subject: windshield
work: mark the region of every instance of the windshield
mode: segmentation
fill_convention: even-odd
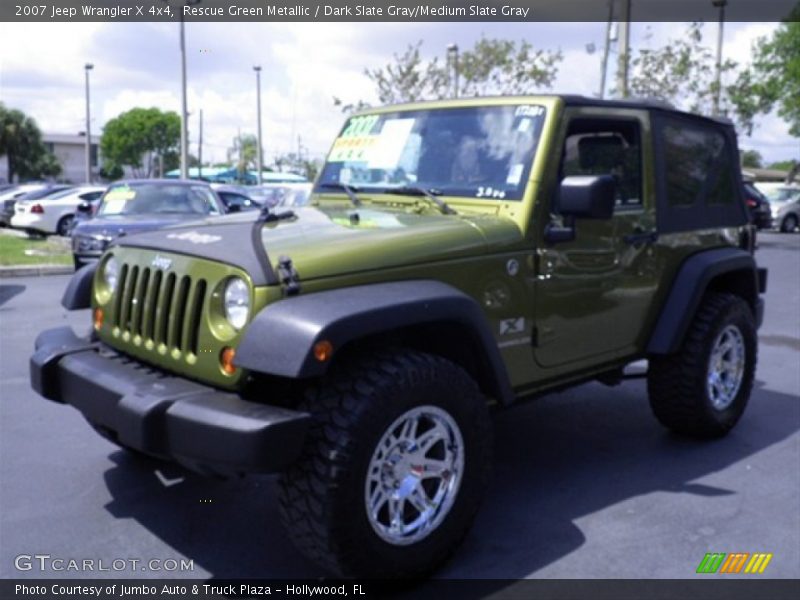
[[[333,146],[317,183],[317,191],[330,191],[330,185],[345,184],[366,191],[381,191],[397,187],[414,186],[445,195],[508,200],[519,200],[522,196],[544,122],[545,108],[537,105],[512,105],[423,110],[357,116],[349,119]]]
[[[54,200],[66,197],[77,193],[81,190],[74,188],[69,188],[49,195],[45,198],[49,200]]]
[[[154,214],[178,214],[197,215],[220,214],[213,193],[206,186],[179,185],[143,183],[141,184],[121,184],[110,187],[104,196],[97,214],[103,216]]]
[[[798,199],[800,196],[800,188],[776,188],[764,192],[769,201],[773,203],[783,203]]]
[[[72,189],[66,186],[61,186],[57,187],[49,187],[26,193],[23,195],[18,197],[18,200],[39,200],[52,195],[63,190],[68,189]]]

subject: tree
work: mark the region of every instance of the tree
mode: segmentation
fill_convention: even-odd
[[[313,181],[318,173],[321,166],[319,160],[312,160],[305,157],[294,152],[290,152],[283,155],[278,156],[275,160],[276,171],[281,171],[286,170],[303,176],[308,180]]]
[[[741,166],[747,168],[763,168],[763,159],[760,153],[756,150],[743,150],[741,153]]]
[[[558,64],[563,57],[560,51],[554,52],[534,49],[530,42],[480,38],[472,49],[464,52],[460,55],[458,63],[459,79],[459,96],[482,96],[491,94],[510,95],[529,94],[543,88],[551,88],[558,71]]]
[[[738,112],[748,116],[752,127],[752,120],[755,115],[769,112],[776,107],[779,116],[789,124],[789,133],[800,138],[800,5],[797,5],[787,19],[769,36],[759,38],[753,45],[753,61],[749,68],[741,72],[731,93],[732,100]]]
[[[258,170],[258,141],[256,136],[252,134],[241,134],[233,139],[233,144],[228,150],[228,158],[229,162],[235,162],[237,171],[239,178],[244,178],[245,173],[251,169]]]
[[[365,75],[376,85],[378,98],[382,104],[389,104],[418,101],[435,97],[442,97],[446,90],[447,81],[446,70],[440,66],[437,58],[426,60],[421,57],[420,50],[423,41],[408,46],[404,53],[393,55],[394,61],[380,68],[371,70],[365,69]]]
[[[491,94],[524,94],[551,87],[557,74],[558,64],[563,58],[562,53],[535,49],[529,42],[481,38],[472,48],[461,52],[458,61],[458,92],[460,96],[481,96]],[[452,66],[438,58],[424,59],[421,54],[422,41],[407,47],[403,53],[393,55],[393,61],[379,68],[365,70],[365,74],[375,85],[378,98],[382,104],[400,103],[445,98],[453,92]],[[346,104],[340,98],[334,98],[334,104],[341,107],[345,113],[370,106],[362,101]]]
[[[715,70],[716,58],[711,49],[703,44],[703,23],[692,23],[683,35],[669,41],[662,47],[655,49],[645,47],[637,50],[630,63],[630,73],[629,88],[633,96],[659,99],[668,102],[686,110],[702,114],[711,114],[713,101],[717,88]],[[739,89],[735,86],[730,86],[721,90],[721,106],[732,105],[732,96]],[[737,68],[737,63],[731,60],[725,60],[721,65],[721,71],[723,76]],[[735,110],[733,116],[743,125],[748,126],[747,117]]]
[[[768,167],[769,169],[789,171],[791,169],[798,163],[794,160],[784,160],[769,164]]]
[[[8,170],[8,178],[11,183],[17,176],[20,180],[29,179],[39,179],[45,177],[54,177],[62,173],[62,168],[55,156],[47,150],[42,141],[41,133],[34,119],[26,115],[22,111],[15,109],[8,109],[4,104],[0,102],[0,157],[7,156]]]
[[[135,177],[150,177],[156,172],[157,160],[163,161],[166,173],[167,161],[178,153],[180,141],[180,117],[173,111],[162,111],[157,108],[134,108],[109,121],[105,126],[101,140],[101,149],[105,160],[115,165],[131,167]]]
[[[100,177],[106,180],[111,181],[115,180],[120,179],[124,176],[124,172],[122,167],[111,162],[105,159],[99,173]]]

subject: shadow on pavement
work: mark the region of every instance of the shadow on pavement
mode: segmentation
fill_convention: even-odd
[[[26,287],[23,285],[18,285],[14,284],[10,285],[2,284],[0,287],[0,307],[6,303],[13,298],[18,295],[25,291]]]
[[[683,495],[719,496],[739,493],[694,482],[698,479],[730,466],[792,435],[799,427],[797,398],[756,387],[741,424],[725,439],[702,442],[676,437],[659,426],[651,415],[642,382],[610,389],[593,383],[497,414],[495,428],[495,475],[474,528],[452,561],[437,574],[441,578],[523,578],[572,552],[587,542],[575,520],[637,496],[663,490],[674,494],[677,511]],[[117,518],[133,518],[148,530],[218,578],[277,578],[318,577],[325,575],[301,557],[278,522],[273,478],[265,477],[226,481],[207,480],[162,463],[140,459],[118,452],[111,456],[116,464],[103,475],[113,499],[106,507]],[[182,484],[164,488],[153,473],[157,467],[168,477],[187,476]],[[511,582],[496,581],[492,590],[481,584],[481,594],[502,589]]]

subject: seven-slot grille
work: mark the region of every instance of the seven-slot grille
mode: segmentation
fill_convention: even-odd
[[[136,265],[123,264],[120,271],[112,325],[125,339],[131,338],[136,345],[144,343],[145,347],[161,351],[167,350],[196,355],[198,348],[198,336],[207,286],[206,281],[202,279],[194,281],[187,275],[168,273],[160,269]]]

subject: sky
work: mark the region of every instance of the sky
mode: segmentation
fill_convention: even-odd
[[[280,154],[297,150],[299,142],[310,158],[323,158],[346,117],[332,104],[335,96],[347,103],[362,100],[377,104],[372,82],[364,75],[364,69],[383,66],[412,43],[421,42],[425,57],[444,56],[447,45],[454,42],[464,49],[483,36],[529,41],[537,48],[562,51],[564,56],[552,91],[593,95],[599,90],[601,52],[606,23],[190,23],[186,25],[190,152],[197,154],[199,109],[203,110],[203,161],[222,162],[236,134],[256,132],[256,83],[253,65],[262,65],[262,110],[265,163]],[[33,116],[44,131],[51,133],[78,133],[85,129],[84,63],[95,64],[91,76],[92,133],[99,133],[106,121],[135,106],[180,110],[179,24],[175,23],[2,23],[0,35],[0,100]],[[740,136],[740,148],[758,150],[768,162],[800,157],[800,140],[788,136],[788,126],[773,114],[760,118],[751,137]],[[750,62],[752,43],[775,29],[774,23],[727,23],[725,31],[724,56],[745,65]],[[647,43],[654,47],[684,32],[687,23],[632,23],[632,47]],[[716,23],[705,25],[705,42],[712,45],[716,38]],[[614,79],[616,54],[611,54],[608,78]],[[593,43],[597,51],[590,55],[585,46]]]

